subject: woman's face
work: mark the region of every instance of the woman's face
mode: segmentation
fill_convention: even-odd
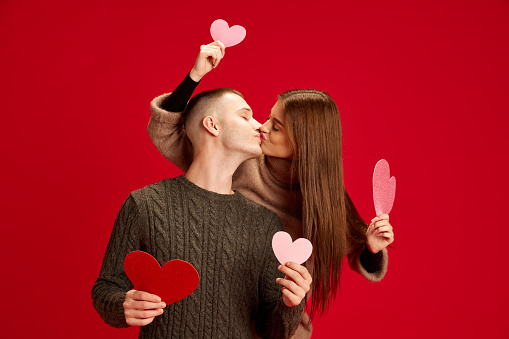
[[[260,137],[262,141],[261,146],[263,154],[270,156],[281,158],[293,158],[293,150],[285,125],[285,115],[281,104],[277,101],[273,107],[267,121],[260,127],[261,134]]]

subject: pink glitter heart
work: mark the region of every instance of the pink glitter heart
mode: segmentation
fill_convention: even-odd
[[[300,264],[304,263],[310,256],[312,252],[313,247],[310,241],[304,238],[300,238],[293,242],[291,236],[287,232],[281,231],[274,234],[272,241],[272,245],[274,253],[279,262],[284,265],[289,261],[294,262]]]
[[[374,204],[377,216],[381,214],[389,214],[393,206],[394,201],[395,197],[396,185],[396,177],[390,177],[390,170],[388,162],[384,159],[380,159],[377,163],[374,170],[373,177],[373,194]]]
[[[246,35],[246,30],[244,27],[237,25],[230,27],[226,21],[221,19],[218,19],[213,22],[210,28],[210,32],[212,37],[215,41],[219,40],[227,47],[233,46],[243,41]]]

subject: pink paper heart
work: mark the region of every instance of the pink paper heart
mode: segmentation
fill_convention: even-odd
[[[312,253],[313,248],[311,242],[304,238],[300,238],[293,242],[291,237],[289,233],[282,231],[278,231],[280,232],[275,233],[272,240],[272,245],[274,253],[279,262],[284,265],[289,261],[294,262],[298,264],[302,264],[309,258]]]
[[[393,206],[394,201],[395,197],[396,183],[396,177],[390,177],[390,170],[388,162],[384,159],[382,159],[377,162],[373,174],[373,194],[374,204],[377,216],[381,214],[389,214]]]
[[[236,25],[229,27],[227,21],[220,19],[213,22],[210,28],[210,32],[212,37],[215,41],[219,40],[227,47],[233,46],[243,41],[246,35],[246,30],[243,26]]]

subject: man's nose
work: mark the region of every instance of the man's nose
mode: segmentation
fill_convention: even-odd
[[[258,130],[260,128],[261,124],[262,123],[260,123],[255,119],[253,117],[252,121],[252,125],[254,129]]]

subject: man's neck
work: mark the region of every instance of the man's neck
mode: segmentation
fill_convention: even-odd
[[[222,156],[206,154],[196,155],[196,156],[185,175],[187,179],[203,189],[221,194],[233,194],[232,187],[232,176],[240,164],[240,162],[235,162]]]

